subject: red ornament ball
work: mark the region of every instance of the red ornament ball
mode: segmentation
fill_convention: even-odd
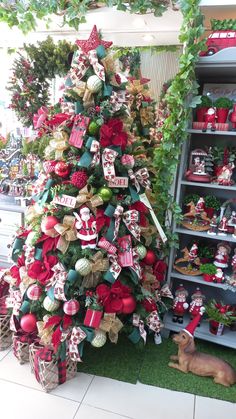
[[[130,313],[134,312],[134,311],[136,307],[136,301],[133,295],[132,295],[122,298],[123,307],[122,309],[122,313],[126,314],[130,314]]]
[[[72,299],[70,300],[65,302],[63,306],[63,310],[65,313],[66,314],[71,316],[76,314],[79,311],[80,305],[78,301],[74,299]]]
[[[50,230],[54,228],[54,226],[60,222],[57,217],[53,216],[47,216],[42,219],[41,225],[41,229],[44,233],[48,230]]]
[[[57,166],[57,161],[53,160],[49,160],[44,162],[43,163],[43,168],[47,175],[48,174],[53,173],[55,169],[56,164]]]
[[[86,173],[83,171],[76,171],[78,172],[74,172],[71,177],[71,183],[76,187],[79,189],[81,189],[86,186],[88,181],[88,177]]]
[[[59,176],[63,178],[67,178],[70,173],[70,165],[63,161],[61,161],[57,163],[54,169],[55,173]]]
[[[37,319],[35,315],[30,313],[28,314],[26,314],[21,318],[20,325],[23,331],[27,333],[30,333],[36,330],[36,325]]]
[[[147,265],[153,265],[157,260],[157,258],[155,254],[152,250],[148,249],[150,250],[147,250],[147,254],[146,255],[142,260],[142,262],[143,262]]]

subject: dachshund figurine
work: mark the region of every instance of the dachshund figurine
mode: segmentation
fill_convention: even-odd
[[[196,349],[193,335],[189,332],[188,327],[173,336],[173,340],[178,346],[178,355],[174,355],[170,357],[171,360],[177,362],[169,362],[168,366],[177,369],[185,373],[190,372],[197,375],[202,376],[210,376],[214,377],[214,382],[222,385],[228,387],[236,383],[236,370],[234,370],[232,366],[223,360],[211,355],[204,353],[198,352]],[[198,315],[192,322],[198,322],[199,320]]]

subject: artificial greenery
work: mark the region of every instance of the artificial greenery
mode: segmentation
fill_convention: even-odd
[[[218,303],[213,299],[208,302],[205,306],[207,316],[208,316],[209,320],[213,320],[226,326],[230,326],[231,323],[236,320],[236,317],[234,317],[234,313],[229,305],[225,305],[222,303]]]
[[[199,40],[204,32],[204,28],[202,22],[202,17],[199,6],[200,0],[182,0],[180,3],[183,16],[183,23],[181,29],[180,40],[185,46],[183,53],[179,61],[179,70],[166,94],[166,105],[169,111],[169,116],[165,119],[162,130],[163,134],[163,138],[159,148],[155,150],[154,165],[157,171],[155,187],[157,203],[157,211],[160,222],[164,225],[166,220],[165,215],[169,209],[176,218],[180,214],[179,208],[173,201],[173,197],[170,192],[176,172],[182,145],[188,135],[186,131],[190,114],[190,95],[197,95],[198,86],[195,76],[194,66],[198,58],[198,54],[203,49],[204,41]]]
[[[214,103],[214,106],[219,109],[221,108],[225,108],[230,109],[233,107],[233,101],[226,97],[219,97],[221,98],[217,98]]]
[[[215,265],[210,263],[208,263],[200,265],[200,271],[202,274],[215,275],[217,271],[217,269]]]
[[[86,22],[86,13],[90,10],[106,6],[111,7],[115,7],[119,10],[124,11],[128,11],[131,13],[141,14],[152,13],[156,16],[161,16],[167,10],[170,5],[169,0],[124,0],[105,0],[101,1],[89,0],[82,0],[78,1],[72,0],[62,0],[56,1],[46,0],[16,1],[2,0],[0,7],[0,21],[6,22],[11,27],[16,26],[25,33],[36,29],[36,19],[45,19],[48,25],[50,24],[50,15],[54,14],[62,16],[62,25],[67,24],[77,30],[80,24]],[[172,9],[176,10],[175,1],[173,1]]]
[[[221,205],[221,201],[215,196],[211,195],[208,195],[204,198],[205,202],[205,206],[208,208],[212,208],[217,211],[220,209]]]
[[[200,241],[198,244],[198,256],[202,259],[204,258],[209,259],[213,259],[215,253],[215,249],[214,247],[210,247],[209,244],[210,243],[206,244],[205,243]]]
[[[33,116],[41,106],[49,105],[50,93],[49,91],[50,83],[56,76],[63,76],[68,72],[70,65],[68,58],[70,54],[74,51],[74,47],[66,41],[59,41],[56,45],[50,36],[46,40],[37,43],[37,45],[30,44],[28,45],[24,44],[24,53],[19,52],[17,58],[13,61],[12,76],[9,82],[8,89],[12,95],[10,107],[15,111],[18,118],[24,126],[31,126],[32,122]]]
[[[204,95],[201,96],[201,102],[195,107],[199,108],[206,107],[208,108],[212,106],[212,102],[210,98],[208,96]]]
[[[227,148],[222,145],[223,146],[215,146],[211,148],[212,158],[215,165],[218,166],[226,165],[235,161],[236,155],[236,148],[234,147],[227,147]]]
[[[184,198],[184,205],[188,206],[187,205],[191,202],[194,202],[195,205],[198,201],[200,197],[199,195],[195,194],[187,194]]]
[[[236,30],[236,20],[234,19],[225,19],[221,20],[215,19],[211,19],[211,26],[212,30],[216,31],[217,30]]]

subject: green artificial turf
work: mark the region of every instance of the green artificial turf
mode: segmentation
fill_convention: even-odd
[[[81,372],[93,374],[100,376],[104,376],[122,381],[133,383],[137,383],[141,363],[143,359],[144,353],[142,350],[136,348],[125,336],[121,335],[117,344],[113,344],[108,342],[101,348],[95,348],[89,344],[84,347],[83,363],[78,363],[78,371]]]
[[[185,374],[175,369],[168,367],[170,355],[177,354],[177,346],[173,343],[171,339],[167,339],[160,345],[156,345],[151,342],[148,343],[144,354],[144,358],[139,377],[139,382],[172,390],[190,393],[197,395],[224,400],[236,403],[236,384],[229,388],[214,383],[212,377],[200,377],[189,373]],[[213,344],[208,342],[204,342],[196,339],[196,343],[198,351],[209,353],[223,359],[231,364],[236,370],[236,350]]]
[[[84,347],[83,362],[78,364],[78,370],[83,372],[115,379],[126,382],[135,383],[139,380],[142,383],[172,390],[185,392],[197,395],[219,399],[236,403],[236,385],[226,388],[213,382],[213,378],[209,377],[200,377],[190,373],[185,374],[168,366],[170,355],[177,354],[177,346],[173,343],[171,339],[164,339],[161,345],[156,345],[150,339],[143,350],[138,348],[129,341],[125,336],[121,335],[117,345],[107,342],[105,346],[101,348],[94,348],[89,344]],[[196,340],[197,349],[219,357],[230,363],[236,370],[236,351],[228,348],[199,340]]]

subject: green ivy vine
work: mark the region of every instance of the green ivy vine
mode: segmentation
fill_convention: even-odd
[[[0,21],[6,22],[11,27],[16,26],[25,33],[36,29],[36,19],[46,19],[48,24],[50,24],[50,15],[54,14],[63,16],[63,26],[67,24],[72,27],[78,30],[78,26],[86,21],[86,15],[89,10],[95,9],[106,6],[111,7],[115,7],[119,10],[139,14],[153,13],[156,16],[162,16],[171,4],[174,10],[179,10],[175,5],[176,1],[162,0],[106,0],[99,1],[91,0],[82,0],[78,1],[72,0],[18,0],[2,0],[0,6]]]
[[[177,220],[180,215],[181,211],[174,201],[170,192],[174,180],[183,142],[187,139],[187,134],[186,130],[190,114],[190,106],[191,96],[197,94],[198,85],[195,77],[194,66],[198,58],[198,53],[203,47],[203,41],[199,40],[204,31],[202,22],[203,20],[199,6],[200,0],[181,0],[181,8],[183,15],[183,20],[180,37],[180,42],[184,45],[184,49],[179,61],[179,71],[173,80],[165,96],[165,102],[168,109],[169,116],[165,119],[162,129],[163,138],[160,147],[155,150],[154,163],[157,173],[154,188],[156,196],[158,217],[163,226],[167,222],[167,233],[170,226],[170,221],[166,220],[166,214],[171,213]],[[177,238],[172,236],[169,241],[169,246],[173,245],[172,239],[174,240]]]

